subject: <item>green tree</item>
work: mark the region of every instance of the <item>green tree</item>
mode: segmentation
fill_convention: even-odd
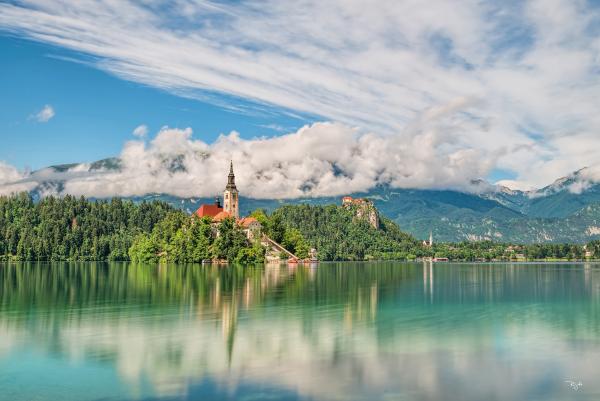
[[[234,218],[226,218],[218,225],[218,235],[212,246],[212,253],[214,258],[221,259],[225,259],[231,262],[235,261],[236,258],[241,249],[247,247],[248,243],[247,238],[235,222]]]
[[[300,258],[307,258],[310,250],[310,246],[304,238],[299,230],[295,228],[286,229],[283,238],[282,245],[291,252]]]

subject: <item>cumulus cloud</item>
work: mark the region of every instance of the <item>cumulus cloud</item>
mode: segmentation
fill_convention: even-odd
[[[132,134],[137,137],[140,138],[144,138],[147,136],[148,132],[148,128],[147,126],[142,124],[142,125],[137,126],[133,131]]]
[[[31,118],[32,118],[39,122],[43,123],[47,122],[55,116],[55,112],[52,106],[50,105],[45,105],[40,111],[31,116]]]
[[[592,185],[589,181],[577,181],[572,184],[568,186],[568,187],[569,192],[576,194],[580,194],[586,190]]]
[[[592,166],[585,167],[569,174],[556,180],[552,183],[540,189],[533,190],[527,194],[533,198],[542,197],[566,190],[567,191],[574,194],[580,194],[586,191],[596,184],[600,183],[600,163]]]
[[[21,179],[24,175],[17,170],[17,169],[9,165],[4,162],[0,161],[0,184],[3,184]]]
[[[531,191],[535,190],[535,188],[531,186],[524,184],[521,182],[513,180],[500,180],[495,183],[495,185],[508,188],[513,190],[526,191]]]
[[[600,119],[596,106],[600,93],[600,38],[597,34],[600,21],[600,10],[590,2],[565,0],[531,0],[520,2],[502,2],[471,0],[414,2],[410,1],[381,0],[366,9],[363,1],[347,0],[282,2],[275,0],[226,3],[176,1],[174,7],[164,7],[154,2],[85,2],[32,0],[0,4],[0,28],[23,36],[92,55],[97,66],[123,78],[164,89],[177,94],[225,103],[226,107],[239,108],[234,99],[239,98],[273,106],[278,109],[304,113],[383,135],[400,136],[408,148],[428,138],[412,127],[423,118],[455,103],[454,122],[447,124],[444,142],[457,156],[448,163],[461,163],[466,159],[494,154],[495,167],[513,172],[520,186],[539,186],[600,159]],[[459,152],[455,146],[466,142],[470,145]],[[444,165],[440,168],[455,171],[456,165]]]
[[[25,179],[29,174],[26,172],[20,172],[14,167],[9,165],[4,162],[0,161],[0,195],[8,195],[24,191],[28,191],[36,187],[36,182],[22,182],[21,180]]]
[[[394,187],[449,188],[469,190],[467,182],[487,174],[498,155],[471,148],[457,136],[447,134],[447,124],[455,120],[451,114],[440,112],[423,119],[418,127],[413,126],[410,133],[402,133],[392,136],[367,132],[339,123],[324,122],[305,126],[295,132],[272,138],[244,139],[236,132],[221,136],[211,144],[193,138],[191,129],[162,128],[151,141],[133,140],[125,144],[119,157],[118,169],[83,163],[66,171],[56,171],[50,168],[35,172],[24,177],[13,169],[3,182],[12,186],[11,177],[22,185],[38,185],[48,182],[62,182],[62,193],[99,197],[144,195],[150,193],[167,193],[183,197],[212,196],[223,191],[230,159],[234,161],[238,187],[243,195],[256,198],[288,198],[338,195],[367,190],[379,184],[388,184]],[[54,187],[46,188],[49,195]]]
[[[597,165],[586,167],[568,176],[569,182],[570,182],[567,188],[570,192],[576,194],[580,194],[588,189],[596,183],[600,183],[600,164]],[[560,182],[561,180],[557,181]]]

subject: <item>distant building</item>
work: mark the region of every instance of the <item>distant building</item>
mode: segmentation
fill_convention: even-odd
[[[203,204],[196,210],[195,214],[199,217],[210,217],[212,222],[215,226],[226,218],[234,218],[236,222],[244,232],[249,240],[260,239],[262,231],[262,226],[258,220],[253,217],[247,217],[239,218],[239,194],[235,182],[235,176],[233,170],[233,165],[231,161],[227,184],[223,194],[223,205],[222,207],[219,197],[215,197],[215,204]],[[215,227],[216,234],[218,234]]]
[[[371,200],[364,198],[357,198],[355,199],[350,196],[344,196],[342,199],[342,206],[347,209],[354,207],[356,207],[356,217],[360,219],[364,219],[369,222],[370,225],[376,229],[380,228],[379,227],[379,217],[378,212]]]
[[[238,223],[242,228],[246,235],[249,240],[260,239],[262,230],[262,226],[256,218],[252,217],[245,217],[240,219]]]
[[[423,246],[430,247],[432,247],[433,243],[433,241],[432,232],[430,231],[429,239],[428,241],[426,240],[423,241]]]

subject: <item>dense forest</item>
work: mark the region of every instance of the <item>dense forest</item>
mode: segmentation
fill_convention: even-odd
[[[7,260],[48,261],[70,260],[91,261],[124,261],[129,260],[128,252],[135,237],[141,233],[149,232],[173,209],[164,202],[156,202],[136,204],[116,198],[110,201],[94,201],[68,196],[61,198],[47,197],[35,203],[27,193],[14,196],[0,198],[0,258]]]
[[[348,209],[334,205],[321,206],[301,205],[293,206],[289,205],[275,210],[269,218],[274,221],[281,222],[285,228],[296,230],[303,236],[310,246],[318,250],[319,258],[326,260],[358,260],[381,259],[413,259],[417,257],[426,256],[427,251],[420,242],[410,235],[401,231],[395,223],[384,217],[380,217],[380,225],[379,229],[374,228],[364,219],[357,218],[355,212],[352,208]]]
[[[205,217],[201,219],[196,216],[190,216],[180,211],[176,211],[167,214],[163,220],[156,225],[150,233],[140,233],[134,240],[129,252],[132,261],[146,263],[166,262],[183,263],[199,263],[206,259],[224,260],[241,264],[251,264],[264,262],[265,250],[258,242],[250,243],[241,229],[232,218],[225,219],[216,227],[212,228],[210,219]],[[218,230],[219,236],[215,235]]]
[[[596,240],[585,245],[575,244],[520,244],[500,243],[489,241],[468,241],[457,243],[442,243],[434,244],[431,250],[431,255],[437,257],[445,257],[451,260],[468,261],[489,261],[494,260],[503,261],[536,260],[544,260],[548,261],[557,260],[581,260],[595,258],[597,259],[600,255],[600,241]]]
[[[68,196],[61,198],[47,197],[35,203],[27,194],[0,197],[0,260],[33,261],[116,261],[197,263],[205,259],[218,259],[243,264],[259,263],[264,261],[266,250],[258,243],[250,243],[233,219],[226,219],[217,226],[211,225],[210,220],[193,217],[160,201],[136,203],[119,199],[94,201]],[[584,246],[573,244],[512,244],[487,241],[435,244],[430,248],[405,232],[389,219],[381,216],[379,228],[374,228],[365,220],[357,217],[354,210],[334,205],[320,206],[292,205],[280,207],[270,214],[258,209],[251,214],[262,223],[264,233],[301,258],[307,257],[311,248],[317,249],[319,260],[375,260],[388,259],[411,260],[420,258],[441,257],[464,261],[487,260],[582,260],[600,256],[600,241],[593,241]]]

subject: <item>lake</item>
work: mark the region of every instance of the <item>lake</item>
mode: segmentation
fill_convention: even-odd
[[[55,400],[136,400],[155,401],[178,400],[480,400],[600,400],[600,264],[477,264],[383,263],[323,263],[317,267],[285,267],[149,266],[125,264],[64,263],[42,264],[0,264],[0,399],[14,401]]]

